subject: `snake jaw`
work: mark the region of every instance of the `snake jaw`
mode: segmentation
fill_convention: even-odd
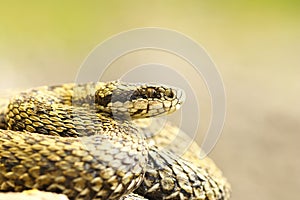
[[[160,116],[171,113],[179,109],[183,103],[185,99],[184,91],[180,89],[164,85],[149,84],[137,83],[132,84],[128,83],[125,83],[118,81],[108,83],[96,90],[95,96],[95,100],[96,106],[99,111],[108,113],[116,118],[128,119],[131,118],[133,119]]]

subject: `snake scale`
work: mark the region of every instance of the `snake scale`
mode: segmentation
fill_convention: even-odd
[[[17,192],[30,189],[35,189],[65,194],[71,199],[114,199],[131,200],[154,199],[177,199],[228,200],[230,195],[230,185],[211,159],[199,159],[195,154],[199,154],[201,150],[194,142],[181,158],[177,155],[187,139],[187,134],[169,122],[165,124],[165,128],[157,132],[146,126],[148,122],[161,124],[161,120],[152,117],[169,114],[179,109],[184,100],[184,93],[180,89],[164,85],[127,83],[113,81],[81,84],[67,84],[39,87],[20,93],[9,100],[5,99],[1,100],[0,107],[0,191],[13,191]],[[175,137],[180,138],[183,143],[170,145],[167,143]]]

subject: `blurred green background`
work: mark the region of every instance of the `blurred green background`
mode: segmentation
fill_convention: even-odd
[[[266,0],[244,1],[240,0],[180,1],[137,1],[129,0],[127,1],[0,1],[0,92],[3,94],[11,89],[74,81],[78,68],[91,50],[98,44],[114,34],[134,28],[154,26],[176,30],[192,38],[205,47],[218,67],[223,77],[227,95],[227,116],[223,134],[216,147],[211,154],[232,184],[233,191],[232,200],[253,200],[298,199],[300,184],[300,165],[299,152],[300,128],[299,124],[300,110],[299,102],[300,92],[300,58],[300,1],[292,0]]]

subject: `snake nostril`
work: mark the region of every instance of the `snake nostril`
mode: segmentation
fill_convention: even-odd
[[[173,91],[168,89],[167,91],[166,89],[166,94],[165,92],[166,97],[170,98],[174,98],[174,92]]]

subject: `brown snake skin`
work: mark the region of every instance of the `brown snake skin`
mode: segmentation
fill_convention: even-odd
[[[200,160],[195,153],[202,151],[194,142],[190,147],[180,158],[177,145],[168,146],[168,141],[175,137],[181,137],[183,141],[188,141],[186,134],[176,127],[169,123],[165,124],[163,129],[158,132],[153,131],[146,125],[152,117],[171,113],[179,108],[183,102],[183,95],[181,90],[163,85],[137,84],[122,83],[115,81],[106,83],[91,83],[79,85],[69,84],[31,89],[12,98],[8,104],[8,99],[0,100],[0,111],[0,191],[21,191],[35,188],[40,190],[66,194],[71,199],[120,199],[124,200],[161,199],[229,199],[230,186],[212,160],[208,158]],[[161,123],[160,119],[153,119],[153,123]]]

